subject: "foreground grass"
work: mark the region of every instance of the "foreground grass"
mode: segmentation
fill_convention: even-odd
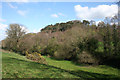
[[[74,64],[70,61],[64,61],[66,60],[59,61],[61,60],[56,60],[49,58],[45,56],[43,57],[47,60],[48,64],[49,65],[40,64],[29,60],[24,57],[26,56],[22,56],[18,54],[11,52],[7,53],[9,52],[3,52],[2,55],[2,77],[5,78],[79,78],[85,80],[83,79],[89,78],[93,78],[97,79],[102,78],[110,78],[108,79],[113,78],[111,79],[116,78],[120,78],[120,70],[118,69],[103,65],[94,67],[90,66],[78,66]]]

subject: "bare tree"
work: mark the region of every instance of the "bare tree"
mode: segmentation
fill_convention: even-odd
[[[19,46],[17,44],[22,36],[26,33],[25,28],[24,29],[21,25],[17,24],[10,24],[9,27],[6,32],[7,36],[7,45],[10,45],[7,47],[11,50],[12,50],[16,51]]]

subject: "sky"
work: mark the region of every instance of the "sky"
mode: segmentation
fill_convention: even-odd
[[[9,24],[16,23],[24,25],[26,28],[26,30],[28,33],[31,32],[37,33],[38,32],[43,28],[48,25],[62,22],[66,22],[72,20],[95,20],[97,24],[100,20],[101,21],[106,17],[112,16],[116,14],[117,14],[118,8],[117,4],[116,4],[113,2],[1,2],[0,5],[0,40],[4,39],[6,36],[5,32],[6,30],[9,26]]]

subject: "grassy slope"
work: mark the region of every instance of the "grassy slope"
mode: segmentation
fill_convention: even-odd
[[[56,60],[49,58],[45,56],[43,57],[47,60],[48,64],[53,66],[58,67],[62,69],[67,70],[73,72],[73,74],[75,74],[79,76],[80,78],[82,75],[86,77],[99,78],[110,78],[119,77],[120,79],[120,70],[115,68],[113,68],[109,66],[104,65],[94,66],[78,66],[74,64],[70,61],[62,60]],[[109,76],[110,75],[112,76]]]
[[[106,66],[91,67],[89,66],[90,67],[80,66],[82,67],[75,65],[69,61],[60,61],[49,58],[45,56],[44,55],[44,59],[45,57],[48,63],[48,65],[38,64],[40,63],[33,62],[25,58],[25,57],[18,54],[12,53],[11,52],[9,53],[3,52],[2,55],[2,61],[3,59],[2,68],[2,77],[5,78],[18,78],[16,77],[21,78],[80,78],[84,80],[86,78],[114,78],[119,77],[120,79],[120,70],[110,67]]]

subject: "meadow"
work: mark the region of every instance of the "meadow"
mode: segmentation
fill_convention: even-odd
[[[77,65],[70,61],[62,60],[55,60],[54,58],[46,57],[48,56],[43,56],[46,60],[48,64],[42,64],[35,62],[32,61],[28,59],[24,56],[13,52],[8,52],[4,51],[2,52],[0,52],[1,53],[2,53],[2,77],[5,78],[57,78],[61,79],[72,78],[78,79],[85,80],[88,78],[97,79],[109,79],[107,80],[113,79],[117,80],[120,79],[120,70],[116,68],[111,67],[106,65],[90,66],[86,65]]]

